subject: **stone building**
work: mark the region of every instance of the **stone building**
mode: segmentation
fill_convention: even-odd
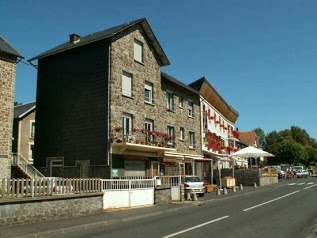
[[[202,156],[201,150],[199,96],[195,90],[161,72],[161,67],[170,64],[146,19],[142,18],[128,23],[82,37],[76,34],[70,35],[69,41],[29,60],[38,60],[38,75],[36,108],[35,153],[34,164],[45,176],[78,177],[129,177],[134,176],[151,177],[162,173],[176,175],[192,172],[191,162],[194,158]]]
[[[11,178],[11,158],[12,136],[13,111],[15,86],[16,72],[17,59],[24,57],[18,52],[7,42],[0,36],[0,178]]]
[[[12,150],[13,154],[13,158],[19,159],[26,163],[33,164],[34,155],[33,150],[34,152],[34,144],[35,122],[35,102],[30,102],[32,103],[27,103],[19,105],[14,106],[13,134]]]

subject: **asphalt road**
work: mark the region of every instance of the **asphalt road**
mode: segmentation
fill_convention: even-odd
[[[226,199],[216,199],[209,202],[198,202],[197,205],[185,207],[174,212],[162,213],[152,216],[134,219],[127,219],[123,221],[92,229],[59,235],[59,238],[86,237],[110,237],[114,238],[118,237],[135,237],[140,238],[145,237],[149,237],[153,238],[158,237],[162,238],[179,237],[225,237],[240,238],[255,237],[264,238],[269,237],[280,238],[313,238],[317,237],[317,203],[317,183],[316,178],[309,178],[307,179],[287,180],[283,181],[277,186],[251,193],[238,196],[233,196]]]

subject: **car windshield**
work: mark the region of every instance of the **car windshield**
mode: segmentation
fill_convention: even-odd
[[[200,178],[198,177],[185,177],[185,182],[201,182]]]
[[[296,170],[302,170],[304,168],[301,166],[294,166],[293,168]]]

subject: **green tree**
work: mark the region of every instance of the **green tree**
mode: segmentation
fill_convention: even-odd
[[[310,138],[308,134],[305,130],[301,128],[296,126],[292,126],[290,129],[292,137],[293,140],[300,144],[304,146],[308,146],[309,144]]]
[[[317,162],[317,149],[311,146],[306,146],[308,147],[305,147],[306,154],[305,158],[301,163],[307,167],[311,165],[315,165]]]
[[[305,160],[306,156],[305,147],[291,139],[283,139],[283,141],[279,143],[276,149],[277,149],[277,153],[275,154],[279,161],[279,162],[283,163],[287,163],[292,165],[296,165],[297,163],[302,162]]]
[[[259,147],[264,148],[265,148],[266,144],[265,134],[263,130],[260,128],[255,128],[254,131],[256,134],[258,138]]]
[[[277,151],[277,148],[280,142],[281,142],[281,138],[278,132],[274,131],[272,131],[266,135],[266,140],[265,138],[266,143],[264,149],[265,150],[275,155],[276,155]]]

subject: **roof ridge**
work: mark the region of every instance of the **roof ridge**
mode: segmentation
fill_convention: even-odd
[[[18,56],[22,58],[24,58],[21,53],[12,46],[2,35],[0,35],[0,39],[1,39],[10,47],[15,51],[16,51],[17,55],[15,56]],[[9,53],[8,51],[7,53]]]

